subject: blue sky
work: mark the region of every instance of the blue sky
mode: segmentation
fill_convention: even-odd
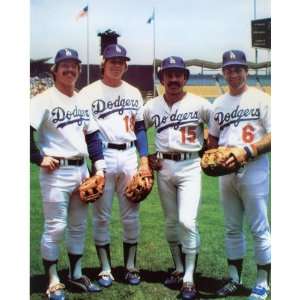
[[[226,50],[236,48],[245,51],[249,60],[255,61],[254,50],[251,46],[251,21],[254,17],[254,0],[161,0],[112,0],[108,1],[98,0],[30,0],[30,20],[31,24],[30,31],[30,57],[36,59],[49,56],[53,57],[58,49],[68,47],[77,49],[84,63],[86,62],[86,17],[76,20],[76,16],[85,5],[89,3],[89,15],[90,63],[99,63],[99,40],[96,33],[110,28],[121,34],[118,42],[126,47],[133,64],[152,64],[153,52],[153,29],[152,24],[147,24],[147,20],[151,16],[153,7],[155,7],[156,15],[155,25],[156,29],[156,58],[163,58],[170,55],[178,55],[186,59],[198,58],[220,62],[222,53]],[[271,17],[271,0],[256,0],[256,14],[257,18]],[[270,52],[265,50],[259,50],[259,61],[270,60]]]

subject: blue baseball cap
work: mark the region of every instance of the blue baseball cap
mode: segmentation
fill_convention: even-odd
[[[78,52],[76,50],[68,48],[66,48],[58,51],[55,57],[55,64],[57,64],[62,61],[71,59],[77,61],[75,62],[81,63],[81,61],[78,56]]]
[[[248,66],[245,53],[243,51],[237,50],[230,50],[223,53],[223,57],[222,68],[233,65],[239,65],[248,67]]]
[[[183,70],[186,74],[187,79],[189,78],[189,74],[190,74],[189,70],[187,69],[185,64],[182,58],[177,56],[172,56],[165,58],[161,63],[160,69],[158,72],[158,78],[161,79],[162,73],[164,71],[168,69],[179,69]]]
[[[124,60],[128,61],[131,59],[125,55],[127,54],[127,53],[125,48],[122,46],[118,44],[110,44],[104,49],[103,56],[104,59],[121,58],[126,59]]]

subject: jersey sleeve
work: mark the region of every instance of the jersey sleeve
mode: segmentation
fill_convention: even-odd
[[[203,121],[207,124],[209,124],[212,113],[212,105],[208,100],[204,100],[203,102],[202,117]]]
[[[81,89],[79,93],[78,92],[78,97],[81,105],[87,110],[89,118],[89,120],[85,125],[85,130],[86,134],[90,134],[98,130],[99,129],[97,124],[95,120],[92,112],[91,105],[89,99],[89,93],[87,88],[86,87],[82,89]]]
[[[144,106],[144,112],[143,114],[145,126],[147,128],[151,127],[153,125],[153,121],[151,120],[150,113],[151,101],[148,101]]]
[[[213,104],[211,108],[210,117],[208,124],[208,130],[209,134],[215,137],[219,137],[220,133],[220,128],[218,123],[215,119],[214,117],[215,113],[215,104]]]
[[[90,109],[88,110],[89,118],[89,122],[87,124],[86,129],[85,127],[86,133],[86,134],[90,134],[98,130],[99,130],[99,128],[97,122],[96,122]]]
[[[144,104],[142,96],[140,92],[141,91],[137,91],[138,103],[139,103],[136,115],[136,121],[142,121],[144,118],[143,113],[144,109],[144,105],[142,104]]]
[[[30,101],[30,125],[36,130],[38,130],[40,127],[42,123],[47,112],[47,99],[44,98],[39,95],[35,97],[33,97]]]
[[[270,96],[266,94],[264,98],[264,101],[262,107],[262,113],[261,120],[262,118],[262,123],[266,131],[266,133],[270,133],[271,131],[271,98]]]

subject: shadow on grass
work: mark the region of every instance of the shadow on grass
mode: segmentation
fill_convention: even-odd
[[[48,284],[46,276],[42,274],[37,275],[30,276],[30,294],[37,293],[44,293],[47,288],[47,284]],[[165,279],[169,273],[162,271],[150,271],[141,269],[140,272],[142,281],[150,283],[162,283]],[[125,280],[124,280],[126,272],[125,268],[121,266],[117,266],[119,267],[112,268],[112,273],[115,279],[115,282],[120,283],[125,283]],[[99,272],[99,268],[83,268],[82,272],[86,275],[93,281],[96,279]],[[62,283],[64,283],[68,286],[68,269],[64,269],[59,271],[58,272],[59,276]]]
[[[226,283],[226,279],[218,279],[210,277],[203,277],[200,273],[196,273],[195,276],[196,287],[199,292],[198,296],[202,299],[210,299],[219,298],[216,296],[214,296],[216,291],[222,287]],[[140,269],[141,279],[142,277],[142,282],[153,283],[159,283],[163,284],[169,273],[165,271],[152,271]],[[45,293],[47,286],[47,280],[45,275],[34,275],[30,277],[30,294],[39,293]],[[116,283],[125,283],[124,279],[126,271],[124,267],[120,266],[111,269]],[[96,279],[99,272],[99,268],[83,268],[83,274],[87,275],[93,282]],[[68,284],[68,269],[64,269],[58,272],[58,273],[62,283],[65,283],[69,291],[75,291]],[[244,297],[250,294],[251,290],[247,288],[242,288],[234,295],[237,296]]]
[[[229,280],[224,278],[222,279],[218,279],[210,277],[205,277],[198,273],[196,273],[195,277],[196,287],[198,292],[201,299],[215,299],[220,298],[224,299],[224,297],[216,296],[216,291],[223,287],[227,282]],[[251,291],[252,290],[243,286],[237,290],[233,296],[242,297],[246,297],[250,295]]]

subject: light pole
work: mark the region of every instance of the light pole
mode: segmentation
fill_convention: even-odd
[[[258,50],[259,49],[255,48],[255,62],[257,65],[258,61]],[[256,20],[256,0],[254,0],[254,20]],[[258,75],[258,69],[256,69],[256,75]]]

